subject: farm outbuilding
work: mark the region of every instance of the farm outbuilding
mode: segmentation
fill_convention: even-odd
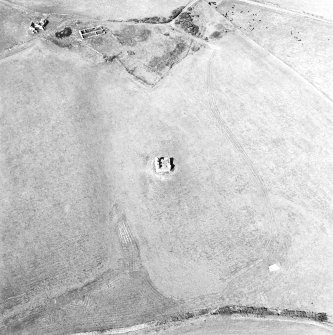
[[[84,39],[96,36],[103,34],[106,34],[106,30],[104,27],[100,26],[96,27],[86,28],[78,31],[82,39]]]

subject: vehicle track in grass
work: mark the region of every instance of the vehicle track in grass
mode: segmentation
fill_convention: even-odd
[[[251,173],[254,182],[262,194],[269,220],[270,227],[272,232],[276,232],[276,221],[272,204],[270,199],[269,192],[265,183],[254,163],[240,142],[236,137],[223,118],[214,94],[212,92],[213,88],[213,84],[212,63],[218,50],[213,50],[208,62],[207,67],[206,87],[208,94],[208,99],[209,107],[214,119],[217,123],[222,134],[231,144],[239,154]],[[269,254],[269,249],[272,244],[272,239],[268,239],[264,246],[264,252],[265,256],[255,262],[255,264],[251,264],[239,270],[227,282],[227,286],[235,279],[241,275],[245,274],[255,266],[259,266],[263,262],[265,257]]]
[[[332,98],[319,87],[318,87],[296,70],[296,69],[289,65],[283,60],[270,51],[266,48],[262,46],[254,40],[240,30],[232,21],[228,20],[234,27],[235,34],[242,38],[250,47],[259,52],[264,52],[271,63],[278,68],[283,69],[290,73],[291,76],[300,81],[306,86],[321,99],[333,107],[333,102]],[[261,4],[253,1],[238,0],[242,3],[246,3],[253,6]],[[267,8],[266,9],[274,11],[275,6],[263,6]],[[217,10],[218,13],[224,17],[221,12]],[[333,24],[333,21],[325,22],[328,23]],[[314,16],[310,18],[315,19]],[[287,13],[290,15],[292,13]]]
[[[277,12],[297,16],[299,16],[312,19],[313,20],[319,21],[331,24],[333,24],[333,21],[331,20],[320,17],[313,14],[298,11],[284,8],[277,5],[271,4],[266,2],[262,3],[258,1],[248,0],[237,0],[242,3],[246,3],[254,6],[261,7]]]
[[[254,180],[256,184],[260,189],[264,188],[264,193],[265,199],[267,202],[268,192],[261,177],[259,175],[252,162],[242,146],[240,145],[238,141],[232,133],[228,127],[229,132],[227,133],[231,138],[230,142],[234,147],[244,155],[245,153],[248,164],[250,165],[253,177],[259,180]],[[253,268],[261,266],[265,258],[266,257],[261,257],[254,262],[245,266],[241,268],[233,274],[230,278],[225,281],[226,286],[224,290],[228,289],[228,285],[232,283],[238,277],[245,274]],[[213,50],[213,54],[210,58],[208,65],[209,74],[211,75],[211,63],[216,52],[221,51],[221,47],[214,44],[209,43],[209,47]],[[193,101],[193,97],[186,92],[181,85],[177,84],[178,89],[187,100]],[[271,222],[275,225],[275,219],[272,207],[270,201],[266,205],[269,209],[269,214],[271,218]],[[224,128],[227,127],[226,123],[221,121],[218,125],[223,137],[226,137],[225,133]],[[206,90],[210,93],[211,85],[211,79],[207,78],[204,81]],[[268,240],[265,245],[266,254],[268,255],[268,251],[270,246],[272,245],[272,241]],[[214,174],[210,165],[204,157],[208,170],[210,170],[212,175]],[[216,103],[215,99],[211,99],[215,102],[215,111],[214,115],[219,121],[219,116],[216,110]],[[217,192],[215,178],[213,183],[212,181],[212,187]],[[200,123],[199,119],[196,115],[192,115],[193,119],[194,118]],[[209,87],[207,90],[207,79],[209,79]],[[153,90],[156,88],[154,86]]]

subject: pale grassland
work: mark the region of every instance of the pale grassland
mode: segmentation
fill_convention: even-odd
[[[296,0],[271,0],[267,1],[259,0],[255,0],[260,2],[273,4],[280,7],[301,12],[309,13],[317,16],[322,17],[333,20],[333,4],[331,0],[318,0],[314,1],[310,0],[304,0],[300,1]]]
[[[126,19],[150,16],[169,16],[172,10],[184,4],[184,0],[162,0],[158,1],[150,0],[142,0],[138,1],[134,0],[85,0],[81,1],[71,0],[56,0],[51,2],[46,0],[16,0],[12,2],[17,4],[41,11],[46,12],[63,13],[80,15],[105,19]]]
[[[333,301],[331,286],[333,273],[332,224],[333,113],[330,100],[273,55],[237,30],[227,32],[220,38],[173,64],[171,71],[154,87],[143,85],[117,61],[106,63],[97,52],[91,58],[82,46],[61,48],[47,40],[32,43],[31,47],[0,61],[0,121],[1,223],[0,302],[3,314],[0,332],[18,334],[56,334],[122,328],[164,318],[179,311],[232,304],[262,306],[328,313],[331,321]],[[158,178],[153,171],[153,161],[156,156],[174,157],[175,173],[168,178]],[[242,330],[258,326],[243,320],[231,327]],[[164,62],[165,49],[154,47]],[[278,263],[280,271],[270,272],[269,266]],[[215,333],[220,325],[213,325],[206,333]],[[274,334],[276,323],[264,326]],[[140,34],[135,40],[138,49],[142,41]]]
[[[218,9],[221,14],[226,15],[228,19],[232,21],[232,24],[265,49],[269,51],[281,60],[294,69],[317,88],[322,91],[333,100],[333,61],[331,56],[333,53],[333,24],[312,19],[308,17],[304,17],[277,11],[258,6],[231,0],[223,2]]]
[[[214,335],[264,335],[268,334],[275,335],[301,335],[305,334],[318,335],[325,335],[332,334],[332,331],[328,328],[318,326],[313,324],[287,320],[280,320],[251,319],[243,318],[231,319],[226,317],[224,318],[207,318],[203,320],[197,320],[180,324],[165,330],[159,330],[158,334],[165,335],[180,335],[184,334],[193,335],[203,335],[201,334]],[[148,332],[141,331],[136,334],[146,334],[156,334],[156,331]]]

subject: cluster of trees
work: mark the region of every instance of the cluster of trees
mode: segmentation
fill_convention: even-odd
[[[207,315],[230,315],[235,314],[248,315],[252,315],[261,317],[270,316],[282,316],[294,318],[305,318],[310,319],[321,322],[324,322],[328,320],[327,314],[325,313],[306,312],[306,311],[283,309],[282,310],[276,309],[272,309],[264,307],[243,306],[233,305],[225,306],[214,309],[205,308],[198,311],[194,313],[190,312],[182,313],[176,314],[178,315],[171,316],[169,320],[162,321],[157,324],[161,324],[169,322],[175,322],[190,319],[196,316]]]
[[[186,6],[181,6],[172,11],[171,15],[168,17],[161,17],[157,16],[149,17],[141,19],[132,19],[128,21],[130,21],[138,23],[146,23],[155,24],[168,23],[175,19],[178,15],[179,16],[182,11],[185,7]]]
[[[55,35],[56,37],[61,39],[62,38],[70,36],[72,33],[72,29],[69,27],[65,27],[64,29],[60,31],[55,33]]]
[[[198,26],[193,23],[193,19],[192,16],[189,12],[185,12],[180,14],[175,23],[180,26],[183,30],[190,34],[194,36],[198,36],[199,32],[199,26]]]

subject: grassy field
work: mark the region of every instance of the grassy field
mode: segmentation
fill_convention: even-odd
[[[333,20],[333,6],[331,0],[316,0],[318,1],[304,0],[300,1],[296,0],[271,0],[267,3],[269,3],[279,7],[301,12],[309,13],[317,16],[322,17]],[[260,0],[256,0],[257,2],[266,3],[266,1]]]
[[[213,53],[208,51],[193,59],[189,59],[149,95],[150,106],[144,110],[158,110],[158,119],[152,126],[148,121],[153,117],[142,112],[136,114],[135,119],[144,118],[145,136],[128,146],[129,137],[120,151],[131,157],[136,151],[149,158],[159,152],[173,153],[180,167],[174,179],[167,183],[142,174],[129,178],[128,203],[133,212],[133,222],[142,245],[141,254],[152,279],[165,295],[185,299],[213,294],[226,303],[233,301],[245,304],[255,301],[262,304],[306,307],[329,310],[333,299],[325,293],[330,291],[331,261],[332,251],[329,245],[331,211],[325,194],[330,193],[329,172],[330,123],[331,107],[307,86],[275,64],[274,59],[258,50],[236,35],[230,35],[221,40],[221,48]],[[268,273],[268,265],[277,262],[284,265],[280,273]],[[125,121],[126,134],[136,134],[136,125]],[[129,172],[123,170],[124,178],[117,178],[125,188]],[[143,186],[133,188],[133,181]],[[138,210],[134,206],[139,203]]]
[[[22,0],[14,0],[13,3],[43,12],[54,13],[62,13],[86,16],[104,19],[129,19],[137,17],[156,16],[168,16],[172,10],[179,6],[184,5],[184,1],[180,0],[161,0],[157,2],[150,0],[141,0],[139,3],[134,0],[86,0],[78,2],[74,0],[57,0],[52,2],[44,0],[34,0],[30,1]]]
[[[332,278],[333,250],[331,245],[333,212],[331,201],[333,189],[332,168],[333,137],[332,102],[310,83],[274,56],[264,42],[255,43],[245,29],[226,30],[220,38],[206,41],[181,32],[172,26],[158,26],[123,24],[107,26],[111,32],[95,40],[79,42],[77,35],[80,23],[69,21],[61,23],[62,28],[70,23],[74,34],[54,44],[53,30],[32,42],[26,49],[0,60],[0,185],[1,189],[0,262],[0,334],[57,334],[120,328],[166,318],[181,311],[235,304],[327,313],[331,322],[333,311]],[[154,174],[153,163],[155,156],[174,157],[175,173],[163,178]],[[146,69],[148,64],[160,77],[152,85],[137,79],[135,71],[140,65]],[[248,321],[236,320],[230,329],[257,328],[260,321]],[[102,54],[110,55],[116,48],[123,56],[106,63]],[[200,19],[209,26],[209,37],[217,24],[217,16],[210,24],[207,14]],[[303,329],[294,324],[282,329],[299,334]],[[204,329],[206,334],[215,334],[220,325],[214,324]],[[267,332],[277,333],[277,324],[266,322]],[[314,67],[313,73],[320,79],[324,67]],[[303,64],[309,64],[314,54],[305,53]],[[279,264],[278,272],[268,271],[272,264]],[[196,334],[202,332],[201,326],[189,330]],[[180,40],[186,45],[186,49],[176,47]],[[198,48],[190,53],[195,42]]]
[[[159,308],[160,298],[147,280],[149,276],[139,266],[133,268],[133,243],[123,249],[116,222],[123,222],[123,214],[113,213],[114,203],[118,202],[117,193],[113,193],[113,181],[107,175],[105,155],[111,148],[108,139],[112,128],[111,117],[115,103],[108,99],[108,104],[103,106],[104,81],[116,76],[118,85],[127,75],[118,70],[114,74],[104,73],[105,68],[95,67],[66,50],[62,49],[56,52],[42,44],[38,45],[1,63],[1,138],[2,160],[1,169],[3,176],[1,235],[4,242],[2,246],[2,262],[1,301],[5,311],[5,324],[13,331],[27,328],[37,318],[45,320],[45,327],[54,327],[59,323],[62,330],[66,330],[66,319],[71,330],[100,325],[94,313],[105,319],[105,314],[114,314],[115,318],[108,321],[107,326],[119,323],[135,322],[136,311],[145,319],[149,314],[164,308],[164,301]],[[103,299],[98,299],[100,306],[90,306],[84,287],[94,290],[102,290],[101,286],[114,280],[115,284],[103,289]],[[109,299],[120,299],[125,303],[124,307],[108,301],[106,291],[118,290],[116,297],[112,294]],[[84,315],[84,307],[93,314],[85,315],[86,323],[78,315]],[[111,306],[117,311],[103,310],[103,306]],[[126,290],[120,288],[129,280]],[[76,300],[79,307],[72,308]],[[138,304],[143,308],[134,311]],[[67,307],[71,311],[63,315]],[[11,98],[13,90],[17,93]],[[119,293],[126,296],[121,299]],[[126,318],[126,307],[129,311]],[[78,325],[72,320],[76,318]]]
[[[324,22],[305,17],[295,15],[277,11],[239,1],[225,1],[220,5],[218,9],[220,13],[233,23],[235,27],[239,29],[249,37],[265,49],[269,51],[281,60],[294,69],[310,82],[317,88],[333,99],[333,62],[330,56],[333,52],[333,23]]]
[[[27,29],[30,23],[30,19],[25,15],[19,11],[12,9],[11,7],[0,2],[0,32],[1,36],[0,43],[0,51],[10,48],[20,43],[25,42],[30,39]]]
[[[216,319],[208,318],[210,319],[196,320],[180,324],[165,330],[159,330],[158,334],[165,335],[178,335],[182,334],[197,335],[207,334],[208,335],[218,335],[222,334],[229,335],[264,335],[266,334],[279,335],[283,334],[288,335],[300,335],[304,334],[321,335],[331,334],[330,330],[323,327],[318,327],[315,325],[305,323],[301,323],[285,320],[281,321],[275,320],[247,319],[248,318],[232,319],[225,318],[221,319],[217,318]],[[136,334],[156,334],[156,332],[143,332],[143,331]]]

